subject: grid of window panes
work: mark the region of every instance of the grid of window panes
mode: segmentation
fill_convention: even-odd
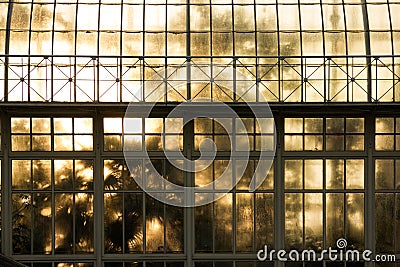
[[[106,117],[103,119],[104,139],[104,151],[143,151],[145,150],[150,151],[173,150],[178,151],[183,149],[183,118],[118,118]]]
[[[202,84],[193,85],[191,89],[178,85],[185,75],[175,73],[159,73],[160,66],[178,69],[187,64],[187,57],[193,57],[193,64],[219,63],[226,67],[234,67],[248,82],[245,88],[238,86],[237,90],[250,91],[255,101],[262,101],[260,96],[271,102],[319,102],[332,101],[348,102],[383,101],[400,101],[398,86],[399,57],[391,57],[399,54],[400,22],[394,14],[400,11],[399,3],[392,1],[388,2],[351,0],[307,1],[228,1],[223,0],[216,2],[202,0],[190,1],[124,1],[54,1],[23,0],[11,3],[0,1],[0,79],[5,79],[5,90],[0,90],[0,98],[4,101],[120,102],[139,101],[184,101],[196,95],[231,102],[238,99],[225,89],[238,80],[233,80],[214,84],[209,80],[219,80],[218,73],[210,74],[199,69],[190,76],[200,78]],[[162,95],[168,87],[172,89],[166,98],[149,97],[149,91],[142,88],[143,82],[156,75],[157,88],[157,96]],[[377,19],[374,13],[380,13],[382,19]],[[364,55],[377,55],[370,58]]]
[[[167,179],[177,184],[183,184],[183,172],[177,169],[170,163],[166,160],[160,159],[156,159],[144,162],[140,159],[131,161],[129,170],[123,159],[108,159],[103,161],[104,167],[104,253],[183,253],[183,222],[184,218],[183,213],[183,208],[168,206],[154,199],[143,192],[136,183],[135,179],[145,179],[147,188],[156,188],[163,189],[152,181],[155,175],[160,174]],[[157,174],[150,171],[148,167],[150,164],[156,168]]]
[[[284,159],[285,197],[285,249],[312,249],[318,251],[330,247],[336,247],[336,240],[344,237],[349,241],[348,246],[357,249],[364,249],[364,160],[348,158],[328,158],[324,159]]]
[[[375,121],[375,149],[378,151],[387,151],[400,150],[400,118],[386,117],[378,117]]]
[[[288,151],[364,151],[364,118],[285,118],[285,150]]]
[[[213,119],[209,118],[196,118],[194,121],[194,147],[195,151],[199,151],[200,147],[203,146],[203,151],[212,151],[211,143],[202,145],[204,144],[201,143],[207,139],[211,139],[215,143],[217,151],[273,151],[275,147],[274,132],[275,134],[275,126],[273,118],[238,118],[234,119],[230,118],[217,118]]]
[[[93,218],[93,159],[13,159],[11,163],[12,183],[12,202],[13,218],[12,222],[13,248],[13,254],[60,254],[93,253],[94,241]]]
[[[13,117],[11,120],[11,143],[12,151],[93,151],[93,133],[92,118],[27,118]]]
[[[87,156],[89,152],[93,150],[93,118],[84,117],[9,117],[11,143],[10,150],[11,200],[12,218],[11,222],[12,246],[13,255],[26,254],[43,254],[54,255],[77,254],[94,254],[94,209],[93,205],[94,197],[94,161],[93,156]],[[42,153],[34,155],[37,150]],[[86,152],[86,156],[81,154]]]
[[[200,253],[227,253],[231,252],[242,253],[249,252],[253,253],[265,245],[274,248],[274,166],[272,166],[268,174],[256,172],[257,164],[267,164],[264,162],[259,162],[255,160],[249,160],[241,179],[231,192],[211,203],[207,205],[196,207],[194,211],[195,221],[195,252]],[[229,159],[215,159],[212,164],[203,170],[195,173],[195,186],[200,187],[213,181],[221,176],[223,172],[228,172],[232,177],[232,181],[239,178],[235,167],[229,168]],[[249,193],[250,183],[254,175],[256,179],[265,179],[257,190]],[[234,165],[239,166],[244,163],[236,161]],[[223,185],[222,188],[214,188],[215,192],[223,189]],[[198,168],[203,169],[203,165],[200,163]],[[218,193],[214,193],[214,197],[217,198]],[[206,236],[204,233],[210,233]]]
[[[94,237],[96,233],[102,234],[101,251],[104,255],[105,266],[153,266],[175,264],[171,262],[157,262],[142,260],[137,262],[112,260],[112,254],[139,257],[144,254],[173,255],[185,257],[184,231],[193,231],[193,250],[196,255],[212,255],[228,253],[254,254],[265,245],[272,249],[276,244],[277,181],[283,188],[283,212],[279,221],[283,228],[285,249],[314,249],[319,251],[330,246],[335,247],[337,238],[345,237],[348,241],[348,247],[361,250],[366,248],[364,233],[368,209],[365,210],[367,191],[367,156],[364,150],[364,139],[385,135],[396,136],[397,117],[318,117],[285,118],[277,121],[277,129],[283,129],[284,136],[278,137],[285,142],[285,136],[297,135],[303,141],[308,136],[317,136],[321,149],[309,151],[303,146],[301,152],[286,151],[284,146],[280,147],[282,155],[272,166],[268,174],[257,173],[258,159],[252,153],[243,174],[239,175],[238,167],[244,164],[236,158],[228,170],[229,158],[221,151],[208,167],[189,175],[177,168],[161,154],[157,153],[148,160],[140,158],[130,159],[130,170],[122,154],[122,147],[127,136],[140,141],[140,150],[156,147],[155,152],[161,151],[162,139],[169,134],[179,140],[183,139],[182,120],[163,118],[127,118],[107,116],[99,119],[98,129],[103,129],[102,140],[95,140],[93,120],[86,117],[23,117],[10,117],[9,136],[28,136],[27,140],[33,140],[35,136],[46,136],[44,143],[52,148],[56,135],[65,136],[71,151],[53,151],[47,156],[30,151],[10,151],[11,196],[10,200],[13,214],[11,234],[13,239],[12,250],[14,256],[32,255],[67,256],[73,254],[83,254],[84,261],[52,261],[53,266],[91,266],[95,250]],[[375,182],[373,216],[375,225],[376,251],[399,253],[398,237],[399,223],[399,159],[388,153],[374,150]],[[161,190],[166,186],[155,184],[155,175],[160,175],[170,182],[180,185],[191,183],[198,188],[215,180],[227,171],[232,178],[232,182],[241,177],[236,186],[226,195],[210,204],[193,209],[193,225],[187,225],[184,209],[165,205],[146,195],[136,182],[137,177],[148,189]],[[223,118],[228,130],[221,131],[222,124],[213,119],[199,118],[184,131],[195,141],[197,136],[210,138],[219,143],[215,136],[226,138],[236,137],[244,133],[236,132],[236,120]],[[75,135],[91,136],[91,143],[107,143],[96,157],[100,157],[101,192],[94,192],[96,159],[93,154],[83,151],[72,151]],[[242,118],[246,132],[254,142],[252,146],[257,153],[256,141],[259,134],[258,128],[272,126],[268,118],[259,127],[254,119]],[[195,266],[230,266],[259,266],[251,261],[201,261],[196,258]],[[96,232],[94,206],[96,196],[102,199],[101,227]],[[325,150],[330,136],[334,136],[343,151],[340,155],[334,150]],[[366,121],[375,122],[376,133],[370,136],[363,133]],[[266,178],[255,192],[248,192],[254,173],[257,180]],[[360,140],[360,151],[346,150],[349,144],[348,138]],[[199,155],[195,142],[190,144],[194,156]],[[201,169],[208,159],[202,159],[197,166]],[[281,180],[275,177],[277,172],[283,175]],[[216,193],[224,188],[214,188]],[[46,130],[41,132],[39,124]],[[159,144],[154,147],[151,142]]]

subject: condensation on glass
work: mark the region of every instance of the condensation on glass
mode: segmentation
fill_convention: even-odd
[[[318,251],[330,247],[336,247],[336,240],[344,237],[349,241],[348,246],[359,249],[364,249],[364,180],[365,175],[363,159],[347,159],[328,158],[324,159],[285,159],[284,164],[285,196],[285,248],[290,249],[312,249]]]

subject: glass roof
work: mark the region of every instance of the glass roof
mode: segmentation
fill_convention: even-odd
[[[8,1],[0,4],[0,54],[23,55],[39,55],[43,54],[68,55],[157,56],[184,56],[188,55],[207,56],[262,56],[363,55],[367,54],[380,55],[400,54],[400,17],[393,14],[400,14],[400,3],[383,1],[366,1],[365,5],[359,0],[327,0],[323,1],[311,0],[250,0],[219,0],[215,1],[195,0],[188,5],[186,1],[178,0],[167,1],[157,0],[141,1],[137,0],[117,1],[111,0],[99,1],[89,0],[79,1],[64,0],[56,1],[36,0],[32,1],[16,0],[10,7]],[[6,28],[10,27],[10,37],[6,38]],[[10,42],[7,50],[7,40]]]

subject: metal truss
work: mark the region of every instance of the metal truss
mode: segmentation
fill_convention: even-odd
[[[234,103],[242,101],[244,97],[252,102],[290,103],[294,102],[307,103],[351,102],[400,102],[400,75],[396,57],[390,56],[294,57],[207,57],[159,57],[45,56],[0,56],[0,68],[4,74],[3,79],[4,90],[0,93],[2,101],[7,102],[142,102],[184,102],[205,96],[220,101]],[[221,72],[233,68],[232,78],[225,77]],[[153,59],[164,61],[164,64],[152,64]],[[217,66],[219,71],[208,70],[209,66]],[[229,84],[233,87],[233,94],[226,89]],[[202,77],[190,77],[195,73],[200,73]],[[195,89],[191,88],[194,83],[199,84]],[[160,94],[167,94],[160,100]],[[175,63],[167,63],[173,58]],[[267,64],[263,63],[266,59],[271,63]]]

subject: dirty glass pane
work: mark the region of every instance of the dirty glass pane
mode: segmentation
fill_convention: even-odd
[[[240,252],[253,252],[253,244],[254,222],[254,203],[253,194],[249,193],[241,193],[236,195],[236,215],[237,213],[236,221],[236,250]]]
[[[256,248],[261,248],[265,245],[268,245],[268,247],[273,247],[274,233],[274,197],[272,193],[256,193],[256,218],[255,216],[256,223]]]
[[[375,195],[375,207],[376,213],[375,217],[376,223],[376,232],[375,230],[376,246],[377,252],[383,252],[387,253],[389,252],[394,253],[394,242],[395,230],[393,222],[394,222],[395,202],[394,194],[380,193]]]
[[[338,193],[326,193],[326,211],[327,209],[326,216],[326,247],[336,247],[336,241],[344,236],[344,194]]]
[[[352,193],[350,194],[346,194],[346,203],[347,201],[346,210],[346,236],[348,240],[351,240],[351,243],[347,246],[352,246],[356,249],[364,249],[364,194],[358,193]]]
[[[303,201],[302,198],[302,194],[298,193],[286,193],[285,196],[285,245],[286,249],[293,249],[300,250],[303,246],[303,209],[302,205]]]
[[[304,163],[304,177],[305,189],[322,189],[323,185],[323,161],[321,160],[305,160]]]
[[[301,189],[303,186],[303,161],[301,160],[286,160],[285,163],[285,189]]]
[[[364,160],[347,160],[346,163],[346,188],[349,189],[363,189],[364,187]]]
[[[375,188],[378,189],[393,189],[394,187],[394,160],[388,160],[379,159],[375,160]]]
[[[232,251],[233,233],[232,228],[233,220],[232,222],[233,217],[232,204],[232,194],[226,194],[225,196],[215,202],[214,203],[214,220],[215,226],[214,224],[215,238],[215,252],[228,252]]]
[[[312,249],[318,251],[323,247],[323,202],[322,193],[307,193],[304,197],[304,214],[305,220],[304,224],[305,230],[305,248]]]

